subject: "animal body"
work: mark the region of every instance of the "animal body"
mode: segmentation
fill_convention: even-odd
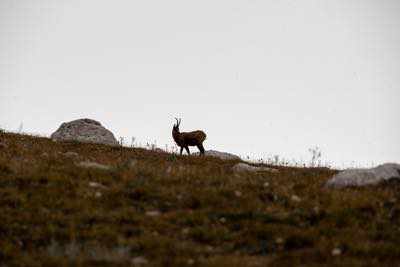
[[[184,147],[187,152],[189,156],[190,154],[189,146],[197,146],[199,150],[201,155],[204,155],[205,151],[204,146],[203,148],[203,143],[206,138],[206,134],[202,131],[200,130],[189,132],[180,132],[179,128],[181,121],[181,119],[174,118],[176,119],[176,124],[174,124],[172,131],[172,135],[174,140],[176,143],[180,148],[180,155],[183,155],[182,154]]]

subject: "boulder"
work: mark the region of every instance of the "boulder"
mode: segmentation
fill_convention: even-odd
[[[233,166],[233,171],[238,172],[265,172],[278,173],[279,171],[279,170],[271,168],[265,167],[258,167],[254,166],[241,162],[242,163],[237,163],[237,164]]]
[[[73,140],[83,142],[99,143],[103,144],[112,145],[118,145],[118,142],[114,136],[112,132],[103,127],[99,122],[91,119],[79,119],[70,122],[62,123],[60,127],[51,135],[51,139],[58,141],[68,141]]]
[[[376,185],[382,182],[387,181],[393,179],[400,179],[400,164],[390,163],[385,163],[387,164],[380,165],[374,168],[352,169],[345,170],[337,174],[327,181],[326,187],[335,188],[353,187],[358,186]]]
[[[230,153],[217,151],[213,150],[207,150],[209,151],[205,151],[205,155],[208,156],[216,157],[225,160],[240,160],[240,157],[236,155]],[[197,153],[192,153],[195,155],[199,155],[199,152],[195,152]]]

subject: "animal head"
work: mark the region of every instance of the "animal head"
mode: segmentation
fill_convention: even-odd
[[[176,122],[176,124],[174,124],[173,129],[173,131],[179,132],[179,128],[181,121],[181,119],[177,120],[179,119],[175,118]]]

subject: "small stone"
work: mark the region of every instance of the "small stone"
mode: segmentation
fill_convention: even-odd
[[[334,256],[338,256],[342,254],[342,253],[341,249],[337,248],[333,249],[331,253],[333,257]]]
[[[99,183],[95,182],[89,182],[89,186],[93,188],[97,188],[106,189],[107,187]]]
[[[196,262],[192,259],[189,259],[187,262],[188,265],[192,265]]]
[[[95,195],[96,198],[100,198],[102,195],[102,193],[100,192],[96,192]]]
[[[243,194],[239,191],[236,191],[234,192],[236,197],[241,197],[242,195]]]
[[[301,202],[301,198],[296,195],[292,195],[291,200],[294,202]]]
[[[131,263],[135,266],[140,266],[148,264],[148,260],[145,258],[141,256],[137,257],[136,257],[131,260]]]
[[[222,217],[222,219],[221,217],[219,221],[222,223],[226,223],[226,218]]]
[[[183,229],[182,230],[182,234],[186,235],[189,234],[190,231],[189,228],[185,228]]]
[[[275,174],[279,173],[279,170],[278,169],[268,168],[264,171],[268,171]]]
[[[71,158],[75,158],[79,157],[79,154],[75,152],[68,151],[68,152],[62,154],[66,157]]]
[[[284,239],[279,237],[278,238],[277,237],[275,241],[278,245],[282,245],[284,243]]]
[[[111,168],[111,167],[107,165],[101,164],[95,162],[91,162],[85,161],[87,162],[82,162],[78,163],[78,166],[86,168],[91,168],[105,170],[110,170]]]
[[[49,156],[49,154],[45,152],[44,151],[41,155],[41,157],[48,158]]]
[[[154,211],[148,211],[147,210],[146,215],[152,217],[157,217],[161,215],[161,212],[156,210],[152,210]]]
[[[265,187],[269,187],[269,183],[267,182],[266,182],[262,185]]]
[[[316,205],[313,209],[313,211],[317,214],[321,213],[320,212],[320,208],[317,206]]]

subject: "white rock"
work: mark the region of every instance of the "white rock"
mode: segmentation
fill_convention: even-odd
[[[154,211],[147,211],[145,214],[150,217],[157,217],[161,215],[161,212],[156,210],[152,210]]]
[[[240,160],[240,157],[236,155],[230,153],[217,151],[213,150],[207,150],[209,151],[205,151],[205,156],[210,156],[219,158],[225,160]],[[192,153],[195,155],[199,155],[199,152],[195,152],[197,153]]]
[[[209,245],[208,244],[205,248],[208,252],[212,252],[214,249],[214,247]]]
[[[296,195],[292,195],[291,198],[292,201],[295,202],[301,202],[301,198]]]
[[[239,191],[236,191],[234,192],[236,197],[241,197],[242,195],[243,194]]]
[[[96,192],[95,195],[96,198],[100,198],[102,195],[102,193],[100,192]]]
[[[226,223],[226,219],[227,218],[223,217],[218,220],[222,223]]]
[[[82,162],[78,163],[78,166],[86,168],[91,168],[105,170],[110,170],[111,168],[110,166],[101,164],[95,162],[91,162],[85,161],[86,162]]]
[[[189,259],[187,262],[188,265],[192,265],[196,262],[192,259]]]
[[[68,141],[73,140],[83,142],[99,143],[103,144],[114,145],[118,145],[118,142],[115,138],[112,132],[103,127],[100,123],[94,120],[88,119],[80,119],[69,122],[62,123],[60,127],[51,135],[51,139],[57,141]]]
[[[241,162],[242,163],[238,163],[232,167],[235,172],[268,172],[275,173],[280,172],[276,169],[265,167],[258,167],[254,166]]]
[[[95,182],[89,182],[89,186],[93,188],[107,189],[107,187],[99,183]]]
[[[400,179],[400,164],[390,163],[385,163],[387,164],[380,165],[374,168],[366,169],[351,169],[345,170],[339,173],[334,176],[326,183],[326,187],[335,188],[340,188],[357,186],[376,185],[384,181],[387,181],[391,179]]]
[[[269,183],[267,182],[266,182],[262,185],[265,187],[269,187]]]
[[[139,256],[140,257],[136,257],[131,260],[131,263],[135,266],[140,266],[148,264],[148,260],[146,258]]]
[[[333,249],[331,253],[333,257],[334,256],[338,256],[342,254],[342,253],[341,249],[337,248]]]
[[[79,154],[75,152],[68,151],[68,152],[62,154],[66,157],[71,158],[75,158],[79,157]]]
[[[320,208],[317,206],[316,205],[313,209],[313,211],[317,214],[321,213],[320,212]]]

